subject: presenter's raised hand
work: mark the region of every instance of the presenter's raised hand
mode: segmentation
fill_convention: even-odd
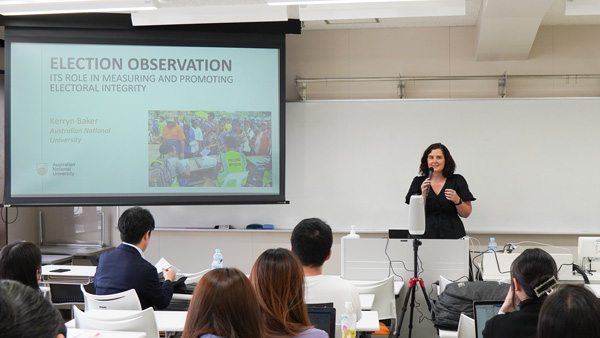
[[[455,204],[459,204],[460,200],[460,198],[454,189],[445,189],[445,195],[446,199],[451,201]]]
[[[165,278],[165,280],[169,280],[172,282],[173,282],[175,278],[175,274],[176,274],[174,269],[169,268],[165,269],[163,267],[162,271]]]
[[[425,179],[421,185],[421,188],[422,196],[426,196],[427,193],[430,188],[431,181],[428,177],[427,179]]]

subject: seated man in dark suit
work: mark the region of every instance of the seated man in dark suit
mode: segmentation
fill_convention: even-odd
[[[173,293],[173,281],[175,277],[175,271],[170,268],[162,271],[166,280],[161,284],[155,267],[145,259],[143,254],[149,243],[151,231],[155,228],[154,218],[148,210],[138,207],[125,210],[119,219],[118,228],[121,234],[122,244],[115,249],[100,256],[94,280],[97,294],[101,295],[117,293],[131,289],[135,289],[139,298],[142,308],[154,307],[158,309],[166,308],[170,303]]]

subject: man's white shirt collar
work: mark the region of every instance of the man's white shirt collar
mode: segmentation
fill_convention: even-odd
[[[138,247],[132,244],[126,242],[122,242],[122,244],[124,244],[130,246],[134,248],[140,253],[141,257],[145,259],[145,257],[143,251]]]

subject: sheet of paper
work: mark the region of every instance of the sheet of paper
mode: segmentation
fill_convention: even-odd
[[[203,157],[209,154],[210,152],[210,150],[205,147],[200,153],[201,156]]]
[[[180,273],[181,271],[181,270],[170,264],[166,259],[162,258],[155,264],[157,270],[157,274],[158,273],[162,272],[163,267],[165,269],[172,268],[176,273]]]

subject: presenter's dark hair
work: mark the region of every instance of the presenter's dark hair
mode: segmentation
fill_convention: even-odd
[[[421,161],[419,172],[421,176],[427,176],[429,170],[427,160],[428,156],[433,150],[437,149],[441,149],[445,160],[445,164],[444,168],[442,172],[444,177],[448,177],[454,174],[455,169],[456,165],[447,147],[440,143],[434,143],[429,146],[424,152]]]
[[[182,338],[197,338],[209,334],[225,338],[264,338],[259,302],[256,293],[247,277],[240,270],[233,268],[222,268],[212,270],[205,274],[195,287],[185,323]]]
[[[538,298],[534,289],[547,281],[552,277],[557,277],[557,267],[555,261],[550,254],[543,250],[538,248],[530,248],[532,249],[527,249],[516,258],[511,265],[511,283],[513,283],[513,291],[514,289],[514,284],[513,277],[519,283],[526,295],[532,298]],[[515,298],[513,298],[513,303],[514,305]],[[542,297],[545,297],[545,292]]]
[[[48,338],[56,338],[58,334],[62,334],[66,336],[66,329],[63,318],[58,310],[44,298],[40,292],[18,282],[10,280],[0,280],[0,337],[25,337]]]
[[[122,241],[131,244],[138,244],[144,236],[146,232],[154,230],[155,226],[155,222],[151,212],[140,207],[132,207],[123,212],[118,221],[118,228],[120,232]]]
[[[262,312],[265,331],[268,337],[296,337],[303,331],[312,327],[304,300],[304,274],[302,266],[297,257],[287,249],[278,248],[276,249],[269,249],[262,253],[255,262],[250,275],[250,280],[257,293]]]
[[[324,221],[318,218],[308,218],[299,222],[292,232],[291,239],[292,251],[299,259],[303,266],[312,267],[318,267],[322,266],[329,255],[333,242],[332,230]]]
[[[24,241],[15,241],[5,246],[0,252],[0,279],[5,279],[14,280],[26,285],[36,290],[39,290],[38,279],[38,272],[41,268],[41,252],[38,246],[33,243]]]
[[[540,311],[537,330],[537,338],[571,338],[594,337],[600,337],[600,301],[597,296],[583,285],[571,284],[562,285],[545,300]]]

